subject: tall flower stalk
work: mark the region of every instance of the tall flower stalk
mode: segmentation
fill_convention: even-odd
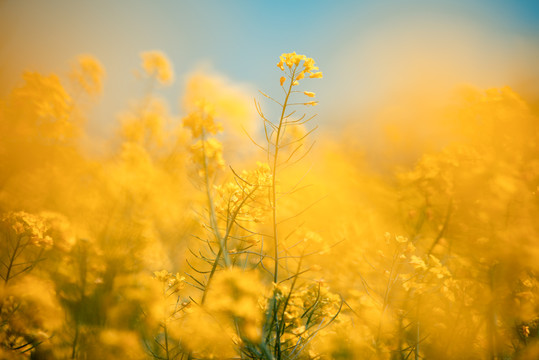
[[[311,151],[305,140],[316,128],[306,132],[304,125],[315,117],[299,116],[290,107],[316,105],[318,101],[310,100],[315,96],[314,92],[296,90],[301,80],[307,76],[311,78],[321,78],[322,74],[315,65],[314,60],[294,53],[282,54],[277,65],[283,72],[280,82],[285,98],[282,103],[263,93],[262,94],[279,105],[279,118],[271,122],[262,112],[260,104],[255,101],[256,109],[263,121],[266,144],[254,143],[266,152],[267,163],[257,163],[257,168],[249,171],[233,171],[233,181],[218,184],[214,184],[216,170],[224,165],[221,144],[213,136],[222,129],[214,120],[213,108],[207,103],[199,103],[199,110],[184,119],[184,126],[190,129],[196,142],[191,148],[193,159],[197,167],[199,177],[204,183],[211,240],[203,240],[208,246],[207,253],[192,254],[207,264],[208,268],[191,268],[204,277],[202,281],[188,274],[202,293],[200,301],[196,301],[200,311],[209,313],[217,319],[222,317],[224,308],[245,307],[247,303],[258,303],[248,312],[232,313],[232,325],[222,318],[219,324],[225,329],[229,326],[235,329],[232,341],[237,351],[251,359],[279,360],[296,358],[307,349],[310,342],[317,333],[332,322],[340,311],[342,304],[340,296],[331,293],[326,285],[319,282],[304,281],[301,277],[307,270],[302,268],[307,251],[307,234],[301,242],[305,245],[296,255],[294,246],[287,246],[280,232],[279,198],[284,193],[279,180],[282,170],[300,160]],[[243,294],[245,277],[252,275],[252,271],[259,274],[266,272],[269,276],[265,279],[273,284],[268,291],[260,292],[260,297],[256,302],[255,292],[248,296]],[[191,350],[187,359],[203,357],[206,350]],[[264,238],[271,241],[270,250],[264,248]],[[269,229],[266,233],[260,229],[260,222]],[[292,259],[298,263],[291,268],[288,263]],[[211,295],[218,291],[221,295],[217,298]],[[253,285],[257,280],[258,276],[253,276]]]
[[[278,224],[278,196],[277,186],[280,155],[285,148],[293,147],[300,139],[293,140],[287,143],[283,142],[287,128],[303,125],[314,117],[306,118],[306,114],[294,120],[295,111],[287,113],[288,108],[295,105],[316,105],[317,101],[311,101],[295,103],[291,102],[292,96],[301,91],[294,90],[299,83],[307,74],[312,78],[321,78],[322,74],[315,65],[314,60],[303,55],[299,55],[294,52],[282,54],[277,65],[284,74],[280,78],[280,83],[285,95],[282,103],[267,95],[262,94],[277,103],[281,108],[278,123],[274,123],[266,118],[258,103],[257,110],[263,120],[266,139],[268,145],[266,149],[268,157],[271,163],[271,185],[269,191],[269,198],[272,215],[272,233],[274,251],[273,258],[274,262],[273,275],[273,281],[276,290],[271,300],[270,312],[273,329],[269,329],[268,336],[274,331],[274,355],[277,360],[282,358],[281,338],[283,327],[281,323],[278,300],[280,296],[277,291],[279,280],[279,270],[280,250]],[[284,163],[290,161],[295,154],[299,155],[298,151],[302,145],[301,144],[291,151],[289,157]],[[312,92],[304,91],[303,96],[312,97],[316,95]],[[294,284],[297,277],[293,277]],[[288,305],[285,301],[284,309]]]

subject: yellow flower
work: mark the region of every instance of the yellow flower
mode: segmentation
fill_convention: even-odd
[[[314,106],[318,105],[318,102],[316,101],[308,101],[310,102],[303,103],[303,105],[307,105]]]
[[[424,261],[419,257],[415,255],[412,255],[410,258],[410,264],[416,269],[426,270],[427,268],[427,267]]]
[[[283,86],[283,85],[286,80],[286,79],[283,75],[280,79],[280,85]]]
[[[204,176],[204,168],[207,168],[208,175],[212,175],[217,169],[223,168],[225,164],[222,153],[222,145],[217,139],[213,138],[209,138],[208,140],[199,140],[193,145],[191,147],[192,158],[193,162],[201,167],[199,174],[200,176]]]
[[[297,54],[294,52],[290,53],[283,53],[280,57],[280,62],[276,65],[284,71],[284,68],[283,63],[287,65],[290,69],[294,66],[298,66],[302,60],[309,60],[305,55],[301,55]],[[314,60],[310,59],[310,60],[314,66]]]
[[[264,204],[267,194],[267,190],[271,183],[272,174],[269,165],[265,163],[257,162],[257,169],[249,171],[243,170],[240,175],[241,181],[232,181],[216,187],[218,196],[215,202],[216,210],[225,217],[231,212],[237,211],[237,219],[251,221],[259,222],[263,221],[265,214],[268,210]]]
[[[398,243],[405,243],[409,240],[406,237],[402,236],[396,236],[395,239]]]
[[[323,76],[322,72],[314,72],[316,73],[311,73],[309,77],[312,78],[322,78]]]
[[[162,270],[160,271],[155,271],[154,274],[154,278],[161,282],[167,282],[169,279],[171,275],[167,270]]]
[[[88,94],[93,95],[101,93],[103,85],[103,79],[105,75],[105,70],[99,61],[94,57],[90,55],[79,55],[77,58],[77,64],[74,66],[69,75],[72,80],[80,85]]]
[[[294,56],[292,58],[293,63],[297,66],[301,61],[301,60],[305,59],[305,56],[303,55],[298,55],[294,53]]]
[[[158,81],[162,84],[168,84],[172,83],[173,79],[173,70],[171,65],[168,59],[165,54],[159,51],[150,51],[141,53],[142,62],[142,66],[144,70],[148,76],[155,76]]]
[[[314,97],[315,95],[315,93],[314,92],[304,91],[304,94],[309,97]]]
[[[315,63],[313,59],[311,58],[306,58],[304,64],[305,70],[306,72],[310,72],[311,70],[318,69],[318,68],[314,66]]]
[[[294,52],[291,53],[284,53],[280,56],[280,60],[277,66],[284,72],[284,64],[288,67],[290,71],[290,76],[294,76],[291,80],[293,81],[291,86],[295,86],[299,84],[299,80],[305,79],[305,74],[310,74],[310,78],[322,78],[322,72],[312,72],[319,69],[312,58],[308,58],[304,55],[297,54]],[[281,86],[284,82],[283,77],[281,79]]]
[[[262,310],[258,303],[258,299],[265,293],[266,289],[262,282],[259,279],[256,273],[242,270],[238,268],[229,268],[216,274],[207,294],[207,300],[205,306],[209,312],[217,316],[223,316],[231,320],[236,319],[243,328],[245,336],[252,341],[259,341],[261,335],[260,328],[260,323],[263,317]]]
[[[23,77],[25,84],[13,92],[15,101],[17,106],[40,118],[46,122],[57,123],[64,123],[68,119],[72,104],[72,100],[61,84],[59,78],[55,75],[44,76],[38,73],[28,72],[24,72]]]
[[[197,109],[191,113],[185,118],[183,120],[183,126],[190,129],[194,138],[201,137],[203,132],[206,134],[215,134],[222,131],[222,125],[214,121],[215,112],[214,108],[212,104],[204,101],[200,101],[196,103]]]
[[[53,239],[47,234],[50,230],[50,226],[44,217],[20,211],[18,212],[9,212],[0,219],[0,223],[4,223],[11,226],[15,233],[19,236],[26,236],[30,241],[29,243],[38,247],[49,247],[53,245]]]

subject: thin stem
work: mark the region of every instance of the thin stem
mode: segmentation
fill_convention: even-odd
[[[276,192],[276,183],[277,167],[279,151],[279,145],[282,129],[283,131],[283,122],[288,101],[292,91],[293,81],[297,67],[297,64],[293,71],[288,91],[286,95],[277,129],[275,141],[275,149],[273,159],[271,191],[272,213],[273,232],[274,242],[274,271],[273,275],[274,283],[278,284],[279,255],[278,242],[276,199],[277,201]],[[273,296],[274,310],[274,322],[276,331],[275,348],[276,359],[281,360],[280,333],[280,326],[278,320],[278,312],[276,295]]]
[[[211,193],[210,186],[208,166],[208,160],[206,155],[205,140],[205,132],[203,128],[201,137],[203,149],[203,162],[205,182],[205,187],[208,201],[208,205],[210,210],[210,223],[215,236],[219,244],[220,252],[223,256],[225,262],[225,266],[228,267],[230,266],[230,260],[228,254],[226,250],[226,243],[221,235],[219,231],[213,200]],[[216,259],[218,262],[219,256]]]
[[[4,285],[8,285],[7,284],[10,278],[10,274],[13,266],[13,264],[17,256],[17,252],[19,248],[21,239],[21,236],[17,236],[17,241],[12,255],[9,260],[9,264],[7,267],[7,272],[4,281]]]
[[[168,337],[168,332],[167,330],[166,319],[164,325],[164,329],[165,347],[166,359],[168,360],[170,359],[169,354]]]
[[[280,142],[281,133],[283,128],[283,122],[288,101],[290,95],[292,91],[293,81],[290,81],[289,89],[286,95],[281,114],[279,124],[277,128],[275,143],[275,150],[273,158],[272,178],[271,189],[272,211],[273,229],[275,252],[274,282],[277,283],[278,279],[278,245],[277,226],[276,197],[276,185],[277,165],[280,146],[279,142]],[[293,71],[292,75],[292,79],[294,78],[297,65]]]

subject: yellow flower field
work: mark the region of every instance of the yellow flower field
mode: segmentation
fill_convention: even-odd
[[[520,94],[510,87],[455,86],[436,109],[408,121],[400,122],[402,99],[386,98],[385,113],[372,116],[370,129],[357,113],[342,110],[349,123],[327,116],[324,86],[331,76],[315,53],[301,54],[289,50],[256,64],[257,70],[271,75],[271,82],[253,98],[245,91],[212,72],[190,72],[175,64],[164,51],[149,49],[135,55],[136,71],[125,66],[141,95],[122,106],[106,137],[90,132],[97,105],[113,94],[104,90],[112,78],[106,62],[89,53],[75,54],[60,72],[27,70],[0,100],[0,359],[262,359],[266,360],[379,359],[539,359],[539,110],[536,93]],[[174,85],[182,89],[178,108],[163,94]],[[405,109],[420,108],[431,100],[426,91],[424,98],[409,101]],[[373,132],[354,139],[357,129]]]

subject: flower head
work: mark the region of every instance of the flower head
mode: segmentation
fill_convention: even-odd
[[[214,108],[212,104],[205,101],[198,101],[196,105],[197,109],[191,113],[185,118],[183,120],[183,126],[190,129],[194,138],[198,138],[205,134],[215,134],[222,131],[222,124],[215,122],[215,112]]]
[[[73,67],[70,73],[70,78],[81,87],[90,95],[96,95],[102,92],[103,84],[103,79],[105,75],[105,70],[99,61],[94,57],[90,55],[79,55],[77,58],[77,62]]]
[[[315,65],[315,61],[311,58],[293,52],[291,53],[284,53],[280,56],[280,60],[277,65],[281,70],[281,71],[285,71],[285,67],[289,68],[288,69],[288,77],[291,78],[293,86],[298,84],[298,81],[303,79],[307,73],[310,78],[322,78],[322,72],[315,72],[313,71],[320,69]],[[284,82],[281,76],[281,86]]]
[[[163,52],[157,51],[150,51],[141,53],[142,62],[142,66],[147,75],[152,77],[153,76],[162,84],[168,85],[172,83],[174,75],[172,67],[169,60]]]
[[[223,168],[225,164],[222,153],[223,152],[222,145],[216,138],[210,138],[207,140],[199,140],[194,144],[192,145],[190,149],[192,157],[192,161],[200,167],[199,174],[202,178],[206,170],[209,176],[210,175],[214,174],[216,170]]]

